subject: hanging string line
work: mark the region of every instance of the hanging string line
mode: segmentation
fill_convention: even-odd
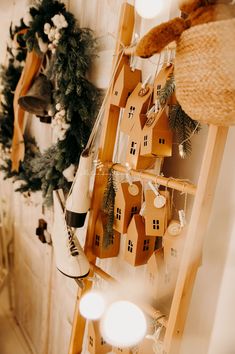
[[[197,130],[200,124],[199,121],[196,126],[188,138],[184,139],[179,145],[182,145],[189,140],[190,140]]]

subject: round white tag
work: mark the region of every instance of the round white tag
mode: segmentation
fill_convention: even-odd
[[[137,196],[139,192],[139,189],[137,185],[133,184],[132,184],[128,186],[128,192],[133,196]]]
[[[163,208],[161,207],[165,206],[166,202],[166,198],[162,195],[158,195],[154,200],[154,206],[157,208]]]
[[[175,222],[174,222],[169,225],[167,231],[168,229],[168,233],[172,236],[175,236],[179,235],[181,231],[181,227],[179,223]]]

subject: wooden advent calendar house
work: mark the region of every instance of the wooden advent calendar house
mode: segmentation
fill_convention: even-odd
[[[157,299],[159,301],[163,301],[168,299],[172,294],[175,285],[174,278],[167,268],[165,261],[163,247],[154,252],[148,261],[146,271],[147,275],[146,278],[147,286],[150,290],[149,291],[153,299]]]
[[[154,82],[154,91],[153,100],[155,103],[158,99],[162,89],[165,86],[166,82],[173,73],[174,69],[174,65],[172,64],[169,65],[165,64],[164,64],[158,74]]]
[[[152,167],[155,161],[155,157],[150,157],[142,156],[140,155],[141,147],[142,127],[143,128],[146,122],[147,118],[145,114],[140,114],[135,118],[135,123],[130,132],[129,137],[126,154],[126,161],[132,169],[146,169]]]
[[[169,201],[170,197],[169,192],[168,190],[163,191],[159,191],[160,195],[164,196],[166,198],[166,202],[164,206],[160,208],[155,207],[154,202],[155,202],[156,194],[151,190],[146,190],[145,195],[146,207],[144,216],[145,218],[146,234],[150,236],[163,236],[166,230],[168,222],[169,219],[170,221],[170,205]]]
[[[144,338],[139,344],[134,347],[130,348],[120,348],[114,347],[112,350],[113,353],[118,354],[145,354],[152,353],[152,351],[153,341],[148,339]]]
[[[143,156],[151,156],[168,157],[172,155],[172,146],[173,134],[171,130],[170,130],[168,117],[165,109],[161,109],[158,113],[152,114],[147,120],[143,128],[142,132],[141,143],[141,147],[140,154]]]
[[[117,231],[113,231],[113,235],[109,238],[108,243],[109,244],[105,245],[104,234],[104,226],[106,222],[106,216],[101,212],[100,212],[97,218],[93,242],[93,253],[98,257],[102,259],[103,258],[108,258],[115,257],[119,254],[120,242],[120,235]]]
[[[126,64],[124,64],[116,81],[115,82],[111,98],[111,104],[121,107],[125,107],[128,98],[137,85],[141,80],[141,70],[136,69],[134,70],[131,69],[130,65]]]
[[[184,242],[185,244],[185,239],[187,231],[187,227],[181,228],[180,225],[179,221],[173,220],[169,223],[169,225],[163,237],[164,257],[166,262],[168,266],[177,271],[178,271],[183,252]]]
[[[112,351],[113,353],[118,354],[131,354],[133,353],[131,349],[132,348],[124,348],[114,347]]]
[[[100,333],[99,326],[99,321],[89,321],[88,326],[88,350],[90,354],[97,354],[97,353],[101,354],[105,354],[110,352],[112,348],[109,344],[107,344],[103,338]]]
[[[126,106],[124,112],[120,126],[120,130],[124,133],[128,134],[129,135],[137,118],[138,118],[141,113],[146,113],[150,104],[153,88],[151,85],[146,84],[144,89],[143,87],[142,89],[142,84],[140,81],[132,93],[127,100]]]
[[[146,235],[145,228],[145,223],[143,217],[139,214],[135,214],[132,218],[127,231],[126,242],[125,246],[124,259],[133,266],[137,266],[141,265],[146,264],[148,260],[151,256],[154,250],[155,244],[155,238]]]
[[[127,233],[127,228],[131,220],[132,216],[140,211],[141,205],[142,190],[142,186],[140,182],[133,182],[134,188],[127,182],[123,182],[119,184],[116,192],[114,208],[114,222],[113,229],[120,233]],[[134,193],[133,192],[134,189]]]

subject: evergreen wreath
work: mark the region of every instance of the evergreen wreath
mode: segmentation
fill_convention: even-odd
[[[52,189],[63,188],[65,192],[69,190],[70,184],[63,175],[63,171],[72,164],[78,165],[80,155],[85,146],[90,134],[100,101],[101,93],[92,83],[87,80],[86,76],[94,56],[95,42],[92,31],[86,28],[79,28],[73,15],[67,11],[64,4],[55,0],[41,0],[31,7],[21,22],[22,26],[29,28],[23,38],[29,51],[34,50],[50,59],[50,63],[45,74],[53,84],[53,106],[49,113],[52,117],[52,128],[57,141],[43,153],[39,152],[32,140],[25,137],[26,152],[25,159],[20,165],[19,173],[11,172],[11,165],[9,161],[9,156],[5,158],[6,162],[3,168],[6,178],[13,176],[15,180],[21,178],[24,182],[18,191],[29,191],[42,190],[45,204],[50,205],[52,201]],[[12,139],[14,118],[13,111],[13,94],[9,103],[10,112],[5,112],[7,124],[1,124],[1,143],[6,147],[10,148]],[[9,59],[9,64],[1,78],[7,76],[10,81],[10,86],[3,83],[8,95],[14,90],[20,76],[21,71],[11,80],[11,76],[7,75],[7,70],[13,70],[14,64]],[[7,128],[9,130],[8,135],[4,134]],[[14,34],[20,29],[16,28]]]

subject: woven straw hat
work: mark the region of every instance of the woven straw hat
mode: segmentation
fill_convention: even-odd
[[[228,126],[235,124],[235,19],[213,22],[193,27],[183,32],[177,44],[177,48],[175,66],[176,93],[177,98],[183,109],[190,117],[203,123]]]

